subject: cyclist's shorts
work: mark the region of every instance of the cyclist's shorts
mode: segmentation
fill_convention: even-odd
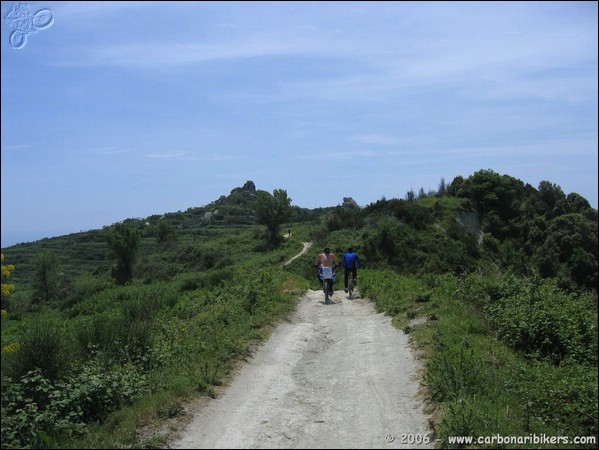
[[[320,279],[336,279],[336,274],[333,269],[332,267],[320,267],[319,274]]]

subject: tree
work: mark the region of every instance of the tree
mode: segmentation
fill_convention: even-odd
[[[438,191],[437,192],[437,196],[443,196],[446,194],[447,190],[447,186],[445,181],[444,178],[441,178],[439,185]]]
[[[45,250],[35,257],[34,264],[34,284],[37,298],[46,301],[51,300],[57,296],[59,291],[61,282],[60,279],[60,263],[59,259],[55,253],[49,250]]]
[[[357,229],[362,227],[364,223],[360,208],[356,209],[349,207],[337,206],[332,214],[326,220],[326,226],[329,231],[352,228]]]
[[[114,226],[114,228],[107,238],[108,243],[113,255],[116,259],[116,266],[113,270],[113,277],[118,285],[123,285],[133,279],[133,269],[140,241],[140,235],[138,230],[127,224],[122,223]]]
[[[526,198],[528,188],[523,182],[507,175],[500,175],[491,170],[480,170],[466,180],[461,190],[462,194],[473,202],[483,221],[483,228],[486,233],[491,233],[497,238],[502,239],[521,232],[522,223],[519,219],[521,207]]]
[[[538,192],[540,197],[545,204],[547,211],[551,212],[557,203],[557,202],[566,198],[566,196],[563,192],[560,186],[544,180],[539,183]]]
[[[452,196],[459,197],[466,197],[465,193],[466,183],[465,179],[461,175],[457,175],[453,180],[447,188],[447,193]]]
[[[598,250],[597,223],[589,220],[582,214],[575,213],[560,216],[552,220],[545,234],[545,242],[537,248],[534,256],[542,276],[556,276],[560,273],[571,278],[578,287],[597,290],[598,274],[598,263],[597,256]]]
[[[161,220],[156,224],[154,232],[156,239],[158,243],[162,243],[176,240],[176,233],[175,229],[172,224],[165,220]]]
[[[265,191],[257,191],[256,198],[252,203],[252,207],[259,223],[266,226],[268,231],[268,236],[269,242],[275,245],[280,242],[280,236],[279,234],[280,226],[291,218],[293,210],[291,206],[291,200],[287,195],[287,191],[280,189],[275,189],[272,195]]]

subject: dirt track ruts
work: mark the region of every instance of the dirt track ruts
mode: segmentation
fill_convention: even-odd
[[[433,442],[421,445],[413,443],[429,439],[428,417],[419,394],[419,365],[409,345],[407,336],[392,326],[390,317],[375,312],[373,302],[359,297],[350,301],[342,290],[336,290],[332,304],[325,305],[322,291],[309,291],[301,298],[296,311],[289,320],[276,329],[269,340],[257,350],[247,365],[241,369],[221,396],[201,408],[175,441],[170,443],[169,448],[434,448]]]

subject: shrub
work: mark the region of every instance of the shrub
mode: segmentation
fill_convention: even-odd
[[[428,364],[427,372],[425,381],[432,399],[438,401],[445,401],[458,399],[466,395],[471,395],[484,390],[486,377],[481,359],[476,357],[473,350],[465,350],[462,348],[451,347],[443,352],[435,355]]]
[[[57,380],[70,369],[71,364],[74,359],[73,346],[64,330],[56,324],[37,322],[22,336],[18,350],[4,357],[2,362],[8,376],[18,379],[32,371],[39,370],[42,376],[50,380]]]
[[[139,368],[129,364],[108,367],[90,363],[80,371],[60,381],[49,380],[37,369],[27,373],[15,382],[8,383],[2,382],[2,440],[3,448],[52,448],[56,445],[55,439],[61,436],[81,434],[85,431],[87,423],[104,419],[112,412],[132,403],[132,401],[149,391],[149,385],[146,377],[140,373]]]
[[[598,430],[597,426],[598,406],[597,402],[598,392],[598,385],[597,370],[592,370],[588,367],[567,361],[558,368],[545,362],[537,362],[524,366],[514,374],[512,384],[516,387],[519,398],[527,398],[530,418],[554,426],[558,429],[568,430],[569,435],[588,436],[596,436]]]
[[[547,359],[556,364],[567,358],[572,358],[583,363],[597,364],[597,312],[592,303],[590,296],[569,294],[559,290],[550,281],[541,281],[537,283],[521,282],[522,290],[498,298],[487,306],[487,310],[500,338],[513,348],[535,358]]]

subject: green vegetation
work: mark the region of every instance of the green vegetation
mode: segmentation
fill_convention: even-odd
[[[264,191],[260,191],[256,194],[256,198],[252,205],[256,215],[258,222],[266,226],[268,231],[269,242],[274,245],[278,244],[281,240],[280,231],[281,224],[288,221],[291,217],[292,211],[290,204],[291,200],[287,195],[286,191],[279,189],[275,189],[272,195]]]
[[[361,294],[375,300],[378,309],[392,315],[398,327],[411,334],[413,343],[426,361],[426,371],[423,378],[429,397],[441,418],[436,424],[435,433],[441,438],[443,448],[451,448],[448,436],[527,436],[531,434],[554,436],[597,436],[597,319],[596,296],[587,293],[572,295],[558,289],[552,280],[529,279],[499,272],[433,276],[402,276],[391,270],[377,271],[363,271],[360,282]],[[572,448],[571,443],[560,448]]]
[[[139,245],[140,237],[139,231],[129,224],[116,224],[111,232],[107,235],[107,241],[113,255],[116,259],[116,265],[113,269],[112,274],[115,281],[118,285],[123,285],[133,279],[133,270]]]
[[[239,361],[245,357],[294,309],[296,298],[316,281],[311,265],[313,254],[304,255],[285,269],[280,264],[300,252],[304,240],[341,254],[349,245],[357,247],[368,268],[360,272],[359,289],[409,335],[424,362],[423,382],[434,417],[434,431],[444,447],[450,447],[449,436],[528,435],[532,433],[554,436],[597,436],[597,212],[578,194],[565,195],[558,186],[542,181],[538,190],[511,177],[485,170],[440,186],[438,193],[408,192],[405,199],[382,199],[362,208],[339,207],[309,210],[290,205],[286,191],[258,192],[251,181],[205,207],[141,219],[131,219],[97,230],[13,246],[2,251],[2,448],[162,448],[166,441],[151,431],[167,420],[183,415],[185,402],[199,395],[214,395]],[[294,230],[288,239],[280,239],[280,226]],[[276,215],[268,205],[278,199],[280,206]]]

